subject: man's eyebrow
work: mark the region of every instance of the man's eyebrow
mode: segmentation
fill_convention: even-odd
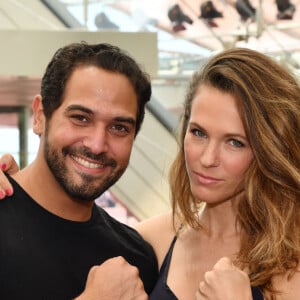
[[[93,114],[93,111],[89,109],[86,107],[79,105],[71,105],[66,108],[66,112],[69,112],[75,110],[80,110],[84,112],[89,114]]]
[[[118,122],[127,123],[132,125],[135,126],[136,122],[136,120],[135,119],[130,117],[126,117],[118,116],[119,117],[115,117],[114,120]]]
[[[79,110],[86,113],[91,115],[95,113],[90,109],[84,106],[78,105],[71,105],[66,108],[66,112],[70,112],[75,110]],[[116,116],[114,119],[114,121],[125,123],[127,123],[134,126],[136,125],[136,120],[133,118],[132,117]]]

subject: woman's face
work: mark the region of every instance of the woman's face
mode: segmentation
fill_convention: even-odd
[[[193,100],[191,110],[191,114],[186,133],[184,143],[186,166],[189,178],[192,193],[197,200],[206,202],[208,204],[217,204],[233,198],[237,193],[241,191],[245,173],[249,166],[253,158],[252,150],[247,139],[242,121],[234,98],[231,94],[223,92],[211,86],[203,85],[198,90]]]

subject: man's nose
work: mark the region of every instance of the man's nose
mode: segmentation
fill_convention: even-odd
[[[83,143],[85,147],[87,147],[92,153],[97,154],[105,152],[107,152],[109,147],[109,134],[105,128],[101,127],[89,131],[89,132],[84,139]]]

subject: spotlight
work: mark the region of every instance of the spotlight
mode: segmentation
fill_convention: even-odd
[[[223,14],[216,9],[212,1],[208,0],[210,1],[206,1],[201,4],[200,9],[201,14],[200,14],[199,18],[205,19],[207,23],[210,27],[215,27],[219,26],[212,20],[215,18],[222,18],[223,16]]]
[[[249,1],[250,0],[237,0],[235,4],[235,7],[240,16],[242,21],[245,22],[249,19],[250,19],[253,21],[255,20],[255,16],[256,10],[251,4]]]
[[[193,24],[193,21],[189,16],[185,15],[178,4],[174,4],[176,5],[171,6],[168,11],[168,17],[171,22],[172,22],[172,28],[174,32],[179,32],[177,31],[185,30],[186,28],[183,23],[185,22],[189,24]]]
[[[110,20],[106,15],[105,13],[101,12],[97,14],[95,18],[95,24],[98,29],[119,29],[119,26],[118,26],[112,22]]]
[[[276,3],[278,11],[277,15],[277,19],[282,20],[289,20],[293,19],[293,15],[294,15],[296,9],[294,4],[293,4],[288,0],[276,0]]]

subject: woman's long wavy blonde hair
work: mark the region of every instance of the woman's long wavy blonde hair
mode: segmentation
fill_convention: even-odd
[[[199,204],[193,197],[190,186],[185,164],[183,143],[189,120],[194,97],[200,85],[209,85],[234,96],[245,128],[246,134],[252,149],[254,158],[245,176],[244,187],[244,196],[239,205],[237,220],[242,229],[242,237],[237,262],[242,267],[248,266],[252,285],[259,286],[264,290],[270,292],[274,300],[276,292],[272,284],[272,279],[274,275],[286,273],[292,275],[299,263],[300,251],[300,100],[300,90],[298,81],[283,67],[267,56],[258,52],[247,49],[234,48],[220,53],[210,59],[203,69],[193,75],[185,100],[181,131],[179,138],[179,151],[171,167],[169,177],[170,181],[173,212],[173,217],[183,218],[185,222],[195,229],[202,228],[197,213]]]

